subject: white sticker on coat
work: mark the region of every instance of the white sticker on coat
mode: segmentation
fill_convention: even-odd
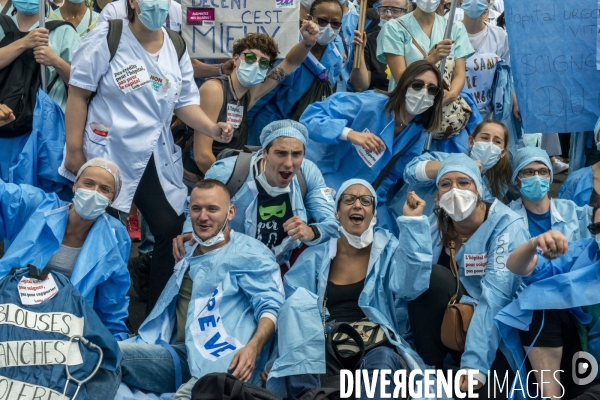
[[[158,75],[150,75],[150,79],[152,87],[153,90],[158,93],[164,96],[166,96],[167,95],[170,88],[170,81],[166,78],[162,76]]]
[[[67,363],[71,366],[79,365],[83,363],[78,341],[73,342],[66,340],[22,340],[20,341],[14,341],[0,342],[0,368],[8,367],[39,366],[61,364],[63,365]]]
[[[58,287],[53,277],[50,273],[45,280],[34,279],[32,278],[22,277],[18,285],[18,291],[22,305],[32,305],[39,304],[54,297],[58,292]]]
[[[487,253],[483,254],[464,254],[464,262],[465,276],[469,276],[484,275],[488,261],[488,254]]]
[[[220,312],[220,306],[222,301],[223,293],[222,283],[218,285],[211,296],[209,296],[195,300],[195,307],[196,313],[190,326],[190,330],[196,348],[204,358],[214,362],[232,353],[236,352],[244,346],[238,339],[230,335],[226,332]]]
[[[334,189],[330,188],[323,188],[321,189],[320,189],[323,196],[328,203],[335,203],[335,195],[336,191]]]
[[[496,245],[494,253],[494,269],[499,270],[506,270],[506,262],[509,255],[509,233],[504,233],[498,237],[496,241]]]
[[[124,68],[114,73],[113,78],[117,86],[122,92],[127,94],[144,86],[150,82],[150,77],[143,61],[139,60],[125,66]]]
[[[20,400],[24,399],[47,400],[69,400],[67,397],[58,392],[45,387],[25,382],[14,380],[0,375],[0,399],[5,400]]]
[[[69,313],[57,312],[37,313],[21,308],[14,304],[10,303],[0,304],[0,324],[7,324],[41,332],[52,332],[62,334],[68,337],[79,336],[83,336],[84,324],[84,319]]]
[[[361,146],[357,145],[354,145],[359,155],[368,167],[370,168],[383,156],[384,152],[382,151],[378,154],[374,152],[367,150]],[[368,129],[364,129],[363,133],[370,133]]]

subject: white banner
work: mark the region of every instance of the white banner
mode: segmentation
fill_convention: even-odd
[[[72,337],[77,335],[82,336],[84,327],[84,319],[69,313],[63,313],[59,312],[51,313],[38,313],[26,310],[11,303],[0,304],[0,324],[8,324],[41,332],[53,332],[62,334],[68,337]],[[0,400],[4,399],[0,395]]]
[[[188,51],[192,58],[231,58],[235,40],[245,37],[248,33],[265,33],[272,37],[277,43],[279,48],[279,57],[283,58],[299,40],[299,0],[182,0],[182,35],[186,42]]]
[[[21,400],[25,399],[46,400],[69,400],[67,397],[58,392],[45,387],[19,381],[0,376],[0,400]]]
[[[41,366],[68,363],[69,366],[79,365],[83,363],[78,341],[42,340],[24,340],[22,341],[16,341],[0,342],[0,368],[8,367],[37,366]]]

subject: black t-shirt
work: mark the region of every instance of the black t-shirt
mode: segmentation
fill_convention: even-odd
[[[600,205],[600,195],[594,188],[593,190],[590,198],[590,202],[589,205],[593,207],[596,205]]]
[[[367,41],[364,52],[366,68],[371,72],[371,80],[369,89],[378,89],[387,91],[389,82],[386,71],[387,65],[377,60],[377,38],[380,32],[380,28],[372,31],[367,34]]]
[[[293,212],[289,193],[285,193],[274,197],[269,195],[258,181],[255,180],[258,191],[257,202],[257,222],[256,239],[264,243],[270,249],[272,249],[280,244],[287,235],[282,225],[288,220],[293,217]]]
[[[365,278],[359,282],[347,285],[337,285],[328,280],[326,297],[327,299],[326,306],[332,320],[339,322],[347,322],[349,323],[358,321],[366,317],[364,313],[358,304],[358,300],[361,293],[364,288]]]

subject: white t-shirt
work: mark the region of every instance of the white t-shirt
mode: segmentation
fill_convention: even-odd
[[[125,0],[116,0],[106,5],[102,11],[98,19],[98,23],[114,19],[127,19],[127,6]],[[167,20],[164,25],[174,31],[179,33],[181,32],[182,14],[181,5],[175,1],[171,1]]]

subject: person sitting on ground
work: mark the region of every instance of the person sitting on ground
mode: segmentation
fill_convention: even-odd
[[[280,264],[288,263],[292,251],[303,243],[310,246],[321,243],[339,235],[337,222],[333,216],[333,191],[326,186],[322,175],[315,165],[304,157],[308,134],[307,129],[300,123],[288,119],[271,123],[263,131],[261,137],[262,149],[250,157],[247,153],[242,153],[237,157],[230,157],[217,161],[206,174],[206,178],[216,179],[232,187],[232,202],[240,212],[232,219],[231,228],[259,240],[272,250]],[[174,257],[179,260],[185,252],[183,242],[191,239],[192,235],[188,233],[180,236],[174,240]],[[244,176],[237,176],[243,156],[246,156]],[[183,232],[192,232],[192,220],[188,218],[184,226]],[[237,182],[242,184],[234,188]],[[282,266],[284,272],[288,269]]]
[[[587,228],[591,221],[591,207],[586,205],[579,207],[572,200],[562,199],[550,199],[548,192],[554,176],[551,162],[546,151],[536,147],[525,147],[518,150],[513,160],[513,171],[511,180],[520,190],[521,198],[510,203],[509,207],[518,214],[522,216],[532,238],[550,230],[562,232],[570,241],[591,237]]]
[[[127,267],[131,243],[125,228],[119,221],[106,213],[105,209],[118,197],[121,187],[120,171],[114,163],[104,159],[96,158],[88,161],[80,168],[73,186],[74,198],[72,204],[60,200],[56,194],[48,194],[37,188],[27,185],[14,185],[0,180],[0,237],[4,237],[5,253],[0,260],[0,277],[8,274],[13,267],[32,264],[40,268],[48,266],[54,271],[65,275],[80,292],[116,339],[121,340],[129,338],[129,330],[126,323],[128,316],[130,278]]]
[[[218,180],[206,179],[199,182],[190,195],[189,211],[196,243],[187,248],[187,254],[176,266],[174,272],[151,313],[139,329],[139,335],[120,345],[123,355],[121,363],[122,381],[130,387],[157,393],[177,392],[174,399],[190,399],[191,390],[198,378],[212,372],[228,372],[244,382],[258,383],[271,349],[270,341],[276,329],[279,310],[284,300],[279,268],[272,253],[256,239],[230,229],[229,223],[236,217],[236,207],[231,202],[228,188]],[[112,380],[104,382],[107,399],[118,384]]]
[[[600,360],[600,350],[598,346],[600,329],[600,292],[598,288],[598,277],[600,269],[600,219],[599,206],[593,209],[593,223],[589,227],[590,233],[595,237],[572,241],[559,231],[551,230],[531,239],[521,245],[509,256],[506,265],[510,271],[524,277],[523,282],[528,286],[520,293],[518,298],[499,312],[495,319],[505,340],[515,359],[517,366],[524,366],[525,357],[529,361],[527,366],[535,377],[534,384],[525,369],[519,371],[521,378],[521,386],[526,386],[524,376],[536,392],[541,391],[540,397],[555,399],[597,399],[600,395],[600,376],[597,369],[589,368],[590,375],[582,377],[580,371],[574,370],[579,351],[589,352],[596,360]]]
[[[294,267],[283,277],[287,300],[282,309],[278,335],[281,358],[275,362],[271,375],[285,378],[288,399],[297,399],[314,387],[340,387],[340,369],[363,369],[372,374],[374,369],[389,370],[392,377],[394,372],[409,365],[418,365],[423,369],[428,368],[398,333],[394,299],[412,300],[427,289],[431,267],[431,240],[428,220],[422,213],[425,203],[411,192],[404,207],[405,215],[396,220],[401,232],[397,239],[390,231],[375,227],[377,215],[377,197],[374,189],[366,180],[352,179],[343,183],[337,195],[335,217],[340,221],[342,236],[302,252]],[[324,349],[332,344],[326,343],[340,323],[352,324],[359,321],[369,321],[376,324],[384,331],[385,343],[370,350],[360,359],[339,357]],[[319,345],[313,341],[312,334],[305,337],[303,342],[290,342],[286,337],[293,337],[298,325],[298,320],[316,332],[326,329],[328,338],[321,332]],[[301,317],[306,311],[306,293],[312,301],[309,310],[314,310],[312,320]],[[383,388],[377,380],[376,397],[368,397],[364,390],[360,399],[372,398],[379,399]],[[325,360],[326,373],[319,375],[316,367]],[[302,367],[292,356],[301,354],[304,358]],[[394,388],[393,384],[387,388],[389,397]],[[318,297],[322,302],[314,301]]]

